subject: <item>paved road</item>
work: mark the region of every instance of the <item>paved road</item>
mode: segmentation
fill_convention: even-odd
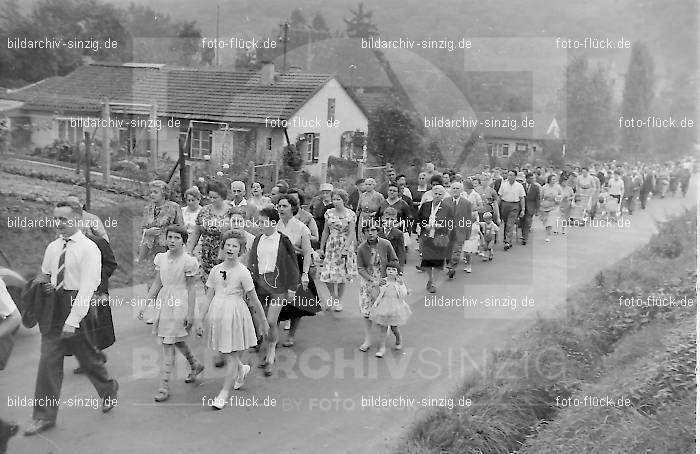
[[[178,359],[177,377],[169,403],[155,404],[152,399],[158,383],[157,375],[159,348],[148,327],[134,319],[134,310],[127,305],[113,309],[119,342],[108,350],[109,369],[120,381],[119,407],[106,416],[84,404],[79,408],[62,406],[57,427],[39,437],[12,439],[10,453],[107,453],[130,452],[169,453],[213,452],[224,447],[233,452],[321,453],[390,452],[413,418],[428,410],[418,402],[411,408],[363,408],[363,400],[373,396],[435,399],[423,402],[428,406],[447,405],[447,401],[439,401],[468,373],[484,373],[484,360],[490,350],[504,345],[535,316],[551,317],[560,314],[567,293],[592,279],[597,271],[616,262],[644,244],[655,230],[655,221],[697,203],[695,183],[685,198],[654,200],[646,211],[638,211],[626,225],[572,228],[567,236],[545,244],[541,225],[537,225],[532,243],[504,252],[498,249],[494,263],[476,263],[472,275],[463,274],[453,281],[441,283],[438,294],[429,295],[424,292],[425,276],[415,271],[415,257],[410,261],[406,277],[412,290],[409,300],[414,316],[403,330],[405,349],[380,359],[356,350],[362,339],[362,323],[357,306],[348,302],[342,314],[326,314],[304,320],[294,349],[280,349],[277,374],[265,379],[256,367],[236,396],[259,399],[254,407],[250,401],[215,413],[201,401],[218,393],[222,372],[212,367],[210,353],[206,353],[206,370],[202,381],[190,386],[180,381],[186,373],[183,359]],[[38,357],[38,333],[25,331],[19,338],[8,370],[0,375],[0,389],[11,396],[32,396]],[[94,390],[84,377],[73,376],[74,359],[68,358],[62,398],[94,398]],[[31,408],[10,406],[3,399],[0,415],[24,423],[31,416]],[[433,307],[427,297],[457,298],[472,307]],[[123,299],[144,293],[143,287],[114,292]],[[349,302],[357,299],[355,288],[346,295]],[[201,344],[195,343],[200,358],[205,353]],[[487,306],[496,299],[500,299],[496,308]]]

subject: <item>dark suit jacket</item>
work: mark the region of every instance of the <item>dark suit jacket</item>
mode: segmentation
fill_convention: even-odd
[[[358,189],[356,188],[351,191],[350,190],[348,204],[351,209],[356,212],[358,207],[360,194]]]
[[[526,215],[535,215],[539,209],[540,205],[541,192],[541,188],[539,184],[534,183],[530,186],[529,190],[526,188],[527,184],[522,185],[526,189],[525,204],[525,211]]]
[[[22,295],[25,306],[25,310],[22,316],[22,322],[25,327],[31,328],[38,324],[41,335],[49,334],[53,326],[54,310],[58,304],[58,295],[54,292],[49,292],[45,290],[41,281],[36,278],[28,282]],[[79,325],[79,331],[83,333],[92,345],[99,349],[105,349],[115,342],[114,328],[112,322],[111,311],[108,301],[103,304],[98,304],[93,300],[88,312]]]
[[[462,197],[459,198],[456,206],[454,203],[454,199],[451,197],[445,199],[443,203],[448,205],[451,209],[453,214],[453,228],[451,232],[452,237],[451,239],[457,244],[461,244],[466,240],[470,238],[471,233],[472,211],[473,208],[471,202]],[[429,215],[430,210],[428,210]]]
[[[387,236],[383,227],[378,233],[378,237],[388,240],[391,244],[398,259],[400,266],[399,271],[403,273],[403,266],[406,262],[406,254],[403,233],[399,229],[394,227],[390,231]]]
[[[300,274],[295,251],[293,246],[289,239],[286,235],[280,233],[280,239],[277,257],[275,274],[279,273],[277,282],[279,293],[285,293],[290,290],[296,290],[300,282]],[[258,283],[260,278],[259,271],[259,266],[257,254],[257,250],[260,238],[263,235],[258,235],[253,242],[249,259],[249,264],[248,268],[256,284],[256,291],[258,288]]]
[[[107,294],[109,290],[108,280],[116,269],[118,265],[115,258],[113,251],[109,243],[103,238],[90,234],[85,235],[96,244],[100,250],[101,254],[101,282],[97,289],[97,293],[103,293]]]

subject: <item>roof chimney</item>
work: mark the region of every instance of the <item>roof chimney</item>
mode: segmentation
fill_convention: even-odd
[[[263,62],[261,70],[260,85],[271,85],[274,81],[274,64],[270,61],[266,61],[268,62]]]

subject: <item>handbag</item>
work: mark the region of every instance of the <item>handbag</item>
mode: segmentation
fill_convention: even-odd
[[[435,246],[442,248],[447,247],[449,243],[449,235],[436,235],[433,239]]]

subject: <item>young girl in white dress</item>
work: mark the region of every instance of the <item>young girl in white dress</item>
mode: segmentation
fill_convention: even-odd
[[[399,262],[392,261],[387,263],[386,270],[386,284],[381,287],[378,297],[371,307],[370,312],[369,319],[374,322],[379,326],[380,339],[380,346],[375,356],[379,358],[385,356],[386,346],[387,328],[389,326],[395,337],[395,344],[394,348],[397,350],[402,350],[402,339],[398,326],[405,325],[412,312],[405,300],[408,293],[408,289],[402,279],[398,277],[399,267]]]
[[[222,354],[227,365],[223,386],[219,394],[214,400],[212,408],[220,410],[226,405],[232,387],[237,390],[243,385],[246,376],[250,370],[250,366],[242,363],[241,354],[246,350],[257,345],[256,324],[260,335],[267,335],[269,327],[261,304],[255,291],[253,280],[249,271],[240,261],[246,250],[246,238],[241,230],[231,230],[223,234],[221,247],[224,252],[224,261],[211,269],[206,285],[207,289],[205,301],[202,306],[196,330],[199,336],[205,335],[206,342],[210,348]],[[255,325],[251,313],[255,314]],[[206,333],[202,325],[206,324]]]
[[[194,357],[185,341],[193,324],[196,292],[195,287],[199,266],[197,259],[185,253],[183,247],[188,239],[186,228],[176,225],[169,225],[166,230],[166,240],[168,251],[156,254],[154,260],[156,275],[147,297],[147,301],[155,301],[156,313],[153,325],[153,333],[159,337],[163,345],[163,362],[161,368],[161,384],[154,398],[155,402],[163,402],[169,398],[169,382],[175,362],[175,348],[181,352],[190,365],[190,371],[184,381],[188,383],[194,382],[197,376],[204,370],[204,366]],[[143,318],[144,308],[138,312],[139,320]]]
[[[479,245],[481,242],[481,226],[478,220],[478,212],[474,211],[472,214],[471,225],[471,233],[469,239],[464,241],[462,250],[464,257],[464,261],[466,264],[464,271],[468,273],[472,273],[471,262],[471,254],[475,254],[479,252]]]

